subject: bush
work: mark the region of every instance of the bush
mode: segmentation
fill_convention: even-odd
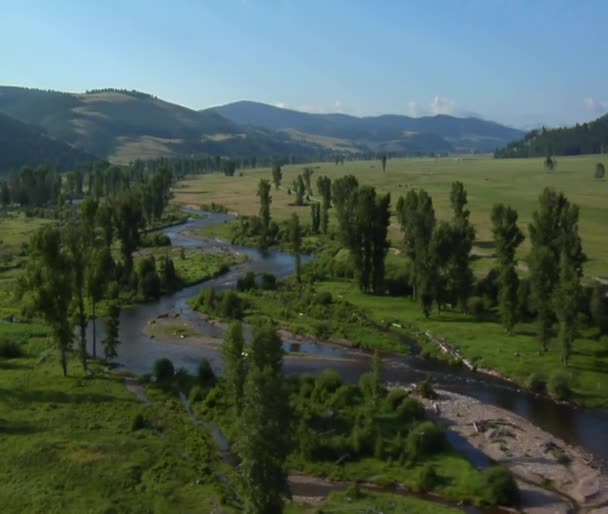
[[[0,357],[10,359],[22,357],[24,354],[23,350],[20,345],[13,341],[0,341]]]
[[[150,233],[143,236],[140,243],[142,247],[150,247],[171,246],[171,239],[167,235],[163,233],[158,232],[156,233]]]
[[[216,381],[216,377],[210,363],[208,359],[205,358],[199,363],[197,375],[199,384],[203,387],[210,387],[214,386]]]
[[[384,455],[384,440],[381,434],[377,433],[374,445],[374,457],[378,459],[383,459]]]
[[[173,364],[168,358],[161,358],[155,362],[153,370],[153,374],[155,378],[157,383],[165,384],[170,382],[173,379],[175,372]]]
[[[397,408],[397,414],[399,418],[404,421],[419,420],[423,420],[425,417],[425,413],[424,406],[418,401],[413,398],[409,398],[404,399],[401,404]]]
[[[430,463],[425,463],[420,469],[417,474],[415,483],[414,487],[416,492],[427,492],[432,490],[439,485],[440,479],[439,475],[436,472],[433,465]]]
[[[570,376],[566,373],[562,371],[557,371],[551,375],[548,384],[548,389],[551,396],[557,400],[561,401],[566,400],[570,397],[571,393],[570,382]]]
[[[243,302],[239,296],[233,291],[229,290],[222,293],[222,299],[219,313],[221,317],[231,319],[239,319],[242,317],[244,308],[243,306]]]
[[[442,451],[445,447],[446,440],[444,431],[437,425],[430,421],[425,421],[417,425],[407,436],[406,445],[408,455],[412,461],[417,460],[424,456]]]
[[[478,317],[483,314],[485,308],[484,304],[484,300],[480,297],[476,296],[473,296],[468,299],[467,306],[468,312],[474,316]]]
[[[331,394],[335,393],[342,384],[341,376],[332,368],[325,368],[316,379],[312,397],[313,401],[320,403],[325,403]]]
[[[595,170],[595,174],[594,175],[596,179],[603,179],[605,176],[605,168],[604,164],[600,162],[596,164]]]
[[[486,496],[487,502],[494,505],[511,506],[516,505],[519,500],[519,490],[515,479],[510,470],[503,466],[494,466],[485,471],[484,477]]]
[[[145,424],[145,419],[142,413],[137,413],[133,419],[131,429],[132,431],[136,431],[145,428],[146,422]]]
[[[345,492],[346,497],[351,500],[356,500],[360,499],[364,496],[357,482],[352,482],[348,487]]]
[[[203,393],[201,387],[197,385],[195,385],[190,391],[188,398],[190,404],[192,405],[202,400],[203,396]]]
[[[263,290],[277,290],[277,280],[275,275],[271,273],[262,273],[260,277],[260,288]]]
[[[402,401],[408,398],[408,393],[401,389],[392,389],[388,394],[386,398],[386,402],[390,411],[396,411]]]
[[[426,399],[434,399],[439,398],[433,387],[431,383],[429,378],[427,378],[416,384],[416,392],[421,396]]]
[[[532,373],[526,380],[525,384],[527,389],[528,389],[532,392],[537,394],[541,394],[545,392],[546,388],[546,384],[542,377],[536,373]]]
[[[182,391],[187,390],[190,386],[192,382],[192,378],[193,378],[185,368],[179,368],[174,376],[175,383],[176,383],[179,390]]]
[[[239,291],[246,291],[251,290],[256,288],[255,276],[254,272],[249,271],[245,275],[241,277],[237,280],[236,289]]]

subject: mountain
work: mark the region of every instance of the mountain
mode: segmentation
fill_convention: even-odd
[[[342,114],[314,114],[279,108],[261,103],[246,101],[241,101],[205,110],[201,112],[215,112],[240,125],[264,128],[269,130],[295,132],[304,136],[338,140],[344,145],[348,142],[354,148],[367,147],[371,149],[407,152],[415,147],[424,152],[429,151],[441,152],[450,150],[459,151],[491,151],[523,136],[524,132],[477,118],[461,118],[445,115],[440,115],[416,118],[398,115],[386,115],[371,117],[358,117]]]
[[[41,164],[48,164],[64,170],[71,168],[78,162],[91,161],[94,157],[61,141],[56,140],[48,136],[43,130],[38,127],[26,124],[7,115],[0,113],[0,174],[19,169],[25,165],[35,166]]]
[[[575,155],[608,152],[608,114],[591,122],[577,125],[573,127],[568,127],[553,129],[542,128],[528,132],[523,139],[511,143],[496,152],[495,156],[501,158],[524,157],[544,157],[548,155]]]
[[[24,122],[38,125],[50,135],[101,158],[107,158],[115,162],[127,162],[136,158],[197,154],[214,154],[235,156],[246,155],[274,155],[279,154],[306,155],[323,150],[319,145],[291,138],[288,134],[275,134],[263,129],[243,128],[212,111],[197,111],[164,101],[146,93],[112,89],[95,90],[80,94],[11,87],[0,87],[0,111]]]

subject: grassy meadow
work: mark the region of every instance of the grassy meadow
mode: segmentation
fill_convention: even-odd
[[[608,216],[608,181],[593,179],[595,163],[602,160],[608,166],[608,157],[594,155],[575,157],[560,157],[555,172],[544,171],[543,158],[497,160],[487,156],[403,159],[390,159],[384,174],[379,161],[358,161],[337,165],[333,163],[319,163],[310,166],[314,169],[313,182],[321,175],[327,175],[333,180],[347,174],[355,175],[360,183],[375,186],[379,191],[392,193],[394,205],[398,197],[405,194],[409,188],[423,188],[431,194],[438,218],[448,219],[451,215],[449,197],[451,182],[458,180],[463,182],[467,191],[472,222],[477,230],[476,252],[481,255],[491,255],[493,247],[490,214],[493,205],[498,202],[510,204],[518,211],[521,227],[527,235],[527,226],[538,203],[538,197],[545,187],[552,187],[565,193],[570,201],[580,206],[580,228],[584,249],[589,259],[585,267],[586,275],[608,277],[608,234],[603,223]],[[182,182],[175,191],[176,202],[196,206],[213,202],[225,205],[229,210],[245,215],[257,214],[259,204],[256,194],[259,178],[271,178],[271,170],[266,168],[245,171],[243,176],[226,177],[220,174],[198,176]],[[310,207],[293,207],[295,196],[287,194],[295,177],[302,172],[304,165],[288,165],[283,167],[283,184],[277,192],[273,185],[271,213],[276,220],[287,219],[294,211],[307,223],[310,218]],[[397,221],[393,218],[389,233],[393,246],[400,247],[402,238]],[[523,259],[529,250],[528,241],[523,242],[518,256]]]

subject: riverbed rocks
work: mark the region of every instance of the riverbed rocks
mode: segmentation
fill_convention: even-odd
[[[438,398],[432,401],[422,399],[430,416],[465,438],[471,445],[480,450],[493,460],[509,467],[518,479],[524,500],[524,511],[536,514],[576,511],[608,514],[608,478],[593,462],[592,457],[579,448],[571,446],[539,428],[524,418],[504,409],[483,403],[473,398],[440,389]],[[440,414],[436,414],[434,403],[438,405]]]

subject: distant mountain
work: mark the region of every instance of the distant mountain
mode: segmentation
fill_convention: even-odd
[[[142,92],[111,89],[94,90],[83,94],[77,94],[12,87],[0,87],[0,111],[27,123],[39,125],[51,135],[100,158],[107,158],[116,162],[127,162],[136,158],[197,154],[215,154],[232,156],[255,155],[302,155],[320,151],[322,147],[313,143],[293,139],[287,134],[275,134],[263,129],[245,129],[212,111],[197,111],[161,100]]]
[[[407,152],[416,149],[423,152],[432,151],[438,152],[449,151],[491,151],[523,136],[524,132],[477,118],[460,118],[444,115],[416,118],[398,115],[385,115],[373,117],[357,117],[341,114],[314,114],[284,109],[261,103],[246,101],[241,101],[206,110],[201,112],[215,112],[237,124],[277,131],[293,131],[306,136],[337,139],[344,143],[349,142],[353,148],[367,147],[371,149],[399,152]]]
[[[501,158],[522,157],[544,157],[548,155],[571,155],[590,154],[608,152],[608,115],[604,115],[594,121],[570,127],[551,129],[542,128],[528,132],[523,139],[511,143],[496,152],[495,156]]]
[[[0,174],[15,171],[26,165],[34,166],[42,164],[48,164],[61,169],[69,169],[79,162],[94,160],[92,155],[49,137],[43,130],[38,127],[26,124],[7,115],[0,113]]]

